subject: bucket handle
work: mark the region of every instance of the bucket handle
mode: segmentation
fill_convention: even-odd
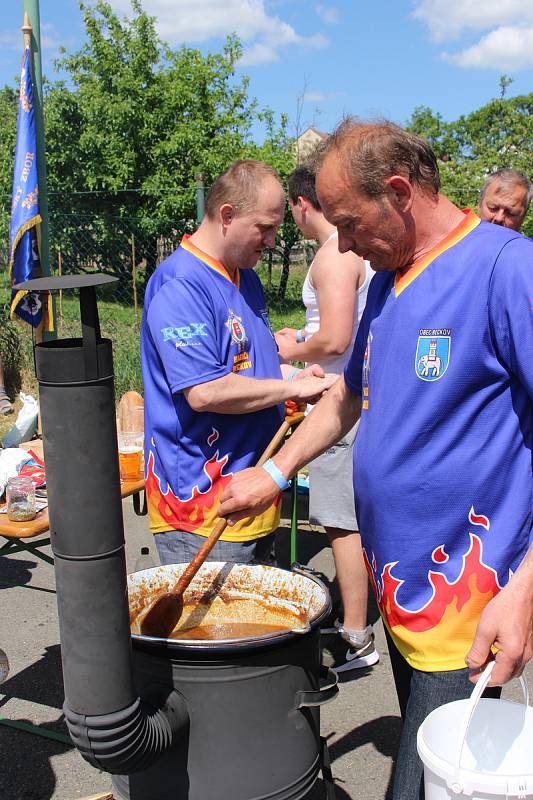
[[[484,690],[486,689],[496,662],[492,659],[487,665],[476,684],[471,694],[458,734],[458,746],[456,762],[452,782],[448,784],[452,791],[457,794],[462,794],[465,790],[462,779],[461,766],[464,746],[470,724]],[[519,678],[523,692],[525,705],[529,706],[529,695],[528,686],[522,674]]]
[[[320,678],[328,682],[321,685],[320,690],[300,691],[296,692],[296,709],[307,707],[313,707],[322,705],[332,700],[339,693],[338,682],[338,678],[337,674],[327,667],[321,666],[320,671]]]
[[[291,572],[301,575],[313,581],[323,589],[325,589],[325,586],[323,582],[319,577],[321,573],[318,572],[312,568],[302,564],[296,562],[291,565]]]
[[[311,630],[311,625],[307,621],[304,626],[300,628],[295,628],[291,629],[291,632],[298,635],[303,635],[309,633]]]

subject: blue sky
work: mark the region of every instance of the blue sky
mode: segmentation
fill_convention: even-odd
[[[427,105],[450,121],[470,112],[499,95],[499,77],[503,72],[514,79],[506,96],[533,92],[533,0],[341,0],[172,0],[144,0],[143,7],[156,18],[159,34],[174,47],[184,43],[206,51],[219,49],[226,34],[234,31],[241,37],[245,50],[239,71],[250,75],[250,92],[261,104],[289,115],[292,134],[311,125],[328,132],[346,111],[363,116],[385,116],[404,124],[416,106]],[[40,5],[44,72],[52,77],[52,62],[60,45],[71,51],[79,47],[85,34],[77,0],[41,0]],[[20,66],[22,2],[5,3],[0,18],[0,84],[13,83]],[[129,13],[129,0],[109,0],[119,14]]]

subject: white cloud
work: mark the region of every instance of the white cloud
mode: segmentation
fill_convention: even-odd
[[[338,10],[333,7],[319,4],[315,6],[315,10],[317,14],[324,23],[330,25],[336,24],[338,21]]]
[[[319,103],[326,102],[344,95],[345,92],[337,91],[330,93],[326,93],[319,90],[311,90],[305,92],[303,98],[304,102],[312,102]]]
[[[478,43],[456,54],[444,53],[443,58],[462,67],[487,68],[492,68],[496,67],[500,70],[508,72],[531,68],[533,68],[533,26],[520,28],[502,26],[492,31],[481,39]]]
[[[14,30],[4,30],[0,32],[0,47],[10,50],[22,50],[23,46],[23,38],[21,32]]]
[[[413,16],[423,21],[427,26],[433,38],[438,41],[456,38],[465,31],[490,30],[498,26],[516,26],[533,21],[533,3],[529,0],[462,0],[417,0]]]
[[[0,32],[0,47],[10,50],[19,51],[22,53],[23,45],[23,36],[21,30],[4,30]],[[41,48],[44,50],[54,50],[58,48],[60,43],[59,37],[53,25],[46,23],[41,23]]]
[[[245,50],[243,56],[239,62],[243,65],[254,65],[273,62],[279,60],[279,55],[275,47],[261,43],[256,43]]]
[[[58,33],[52,24],[44,22],[45,23],[41,23],[41,46],[43,50],[57,50],[61,44],[61,41]]]
[[[533,67],[533,0],[447,0],[416,0],[413,16],[426,24],[433,39],[438,42],[462,38],[461,49],[454,53],[446,52],[441,53],[442,59],[465,68],[489,68],[502,71],[515,71]],[[483,30],[484,36],[478,38]]]
[[[304,93],[303,100],[306,102],[323,102],[327,100],[327,95],[319,91],[309,91]]]
[[[219,38],[235,32],[246,46],[242,63],[249,64],[265,63],[279,59],[279,49],[288,46],[302,47],[315,49],[327,46],[328,40],[321,34],[310,36],[302,36],[290,25],[277,16],[267,14],[262,0],[172,0],[144,0],[143,7],[147,13],[155,17],[159,34],[172,45],[203,43],[212,38]],[[131,11],[130,0],[112,0],[113,7],[127,14]]]

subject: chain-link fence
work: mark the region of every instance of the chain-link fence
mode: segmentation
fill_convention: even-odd
[[[111,337],[128,322],[134,329],[139,327],[146,283],[158,264],[176,248],[183,234],[193,229],[193,221],[184,220],[166,226],[165,234],[147,233],[142,221],[134,218],[72,214],[51,214],[50,223],[50,250],[51,270],[53,274],[61,275],[103,273],[115,278],[116,282],[102,287],[98,290],[102,333]],[[62,292],[57,299],[56,314],[59,329],[74,335],[72,327],[75,323],[66,298]]]
[[[116,283],[106,284],[98,289],[99,312],[102,335],[113,340],[117,396],[130,389],[142,391],[140,368],[139,333],[146,282],[158,264],[176,248],[184,232],[193,229],[193,222],[186,220],[166,225],[164,234],[148,233],[142,220],[104,215],[52,213],[50,217],[50,257],[52,273],[60,275],[102,273],[115,277]],[[78,299],[71,292],[59,292],[56,298],[56,316],[58,336],[80,336],[79,308]]]
[[[158,264],[175,249],[185,231],[193,229],[194,222],[187,220],[166,224],[164,234],[148,233],[142,220],[104,215],[68,214],[51,211],[49,229],[50,269],[53,275],[104,273],[115,278],[116,282],[104,285],[97,290],[102,335],[113,339],[117,395],[129,389],[142,390],[140,371],[139,332],[146,282]],[[57,334],[61,337],[80,337],[81,331],[78,296],[74,292],[60,292],[55,295],[55,314]],[[9,216],[5,213],[0,216],[0,255],[4,277],[1,283],[0,301],[4,328],[9,315],[10,281],[7,274],[9,239]],[[17,325],[26,355],[21,368],[29,374],[23,376],[22,383],[31,382],[31,331],[26,325]],[[3,361],[11,361],[7,346],[4,350]]]
[[[115,277],[117,281],[98,288],[98,304],[102,335],[113,339],[117,396],[130,389],[142,391],[140,368],[139,333],[146,283],[158,264],[176,248],[184,233],[193,231],[196,225],[194,220],[166,221],[155,227],[140,219],[98,214],[69,214],[50,210],[49,236],[51,273],[57,275],[103,273]],[[308,243],[293,247],[288,284],[280,293],[282,267],[279,250],[268,252],[258,270],[264,284],[275,327],[296,324],[302,313],[300,291],[306,267],[315,252]],[[9,325],[10,282],[7,273],[9,232],[9,218],[5,207],[0,214],[0,263],[4,277],[0,282],[1,325],[12,335],[13,327],[20,332],[24,357],[22,384],[32,381],[31,332],[27,326]],[[74,292],[60,292],[55,295],[55,311],[58,337],[77,337],[81,335],[78,298]],[[3,348],[0,336],[0,354],[4,348],[3,359],[11,362],[12,344]]]

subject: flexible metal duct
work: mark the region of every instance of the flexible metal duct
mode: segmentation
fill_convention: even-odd
[[[48,492],[51,542],[54,555],[65,696],[64,711],[71,738],[83,757],[96,767],[111,773],[129,774],[146,768],[172,745],[189,724],[185,701],[170,685],[156,685],[140,699],[133,684],[126,578],[125,550],[120,491],[111,340],[101,339],[94,286],[114,280],[105,276],[76,276],[45,278],[19,285],[25,289],[79,288],[83,339],[67,339],[45,342],[35,347]]]

